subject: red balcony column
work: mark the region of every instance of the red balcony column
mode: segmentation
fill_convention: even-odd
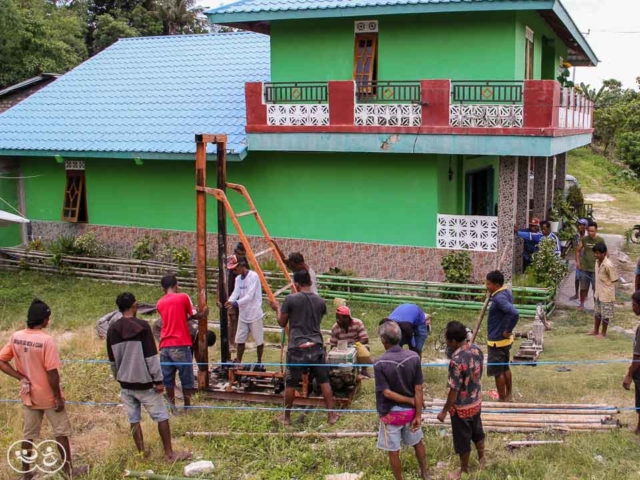
[[[422,126],[439,126],[448,127],[449,125],[451,86],[451,80],[422,80],[421,84],[422,118]]]
[[[328,81],[329,112],[329,121],[331,126],[353,126],[355,115],[355,81]]]
[[[557,128],[558,126],[560,95],[560,84],[554,80],[524,80],[524,128]]]
[[[246,117],[247,127],[258,126],[267,126],[267,107],[264,101],[263,90],[263,83],[259,82],[246,82],[245,87]]]

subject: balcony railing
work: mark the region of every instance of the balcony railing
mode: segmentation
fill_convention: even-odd
[[[327,103],[328,99],[328,94],[327,83],[313,82],[297,82],[293,83],[264,83],[264,97],[265,103]]]
[[[421,86],[419,81],[378,81],[370,83],[356,85],[356,95],[358,103],[384,103],[403,104],[420,103],[421,97]]]
[[[481,82],[475,81],[452,81],[451,96],[452,103],[502,103],[521,104],[523,101],[523,93],[524,89],[523,82],[501,81],[485,81]]]
[[[561,136],[591,133],[593,104],[574,89],[564,89],[555,80],[485,81],[420,80],[416,81],[380,81],[359,86],[353,81],[266,83],[253,82],[246,84],[247,128],[248,133],[304,131],[313,132],[380,132],[395,133],[505,135],[540,136]]]

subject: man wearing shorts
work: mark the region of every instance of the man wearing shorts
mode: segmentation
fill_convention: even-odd
[[[450,414],[454,448],[460,458],[461,468],[449,475],[449,480],[458,480],[465,474],[469,474],[469,461],[471,450],[471,441],[475,444],[480,464],[484,465],[484,440],[485,436],[481,419],[481,412],[482,396],[481,383],[483,368],[484,356],[478,346],[467,341],[467,329],[461,322],[453,321],[447,324],[445,335],[448,351],[453,351],[449,367],[449,391],[446,402],[437,417],[439,421],[444,422],[448,413]]]
[[[512,376],[509,365],[510,359],[510,350],[514,340],[512,333],[519,319],[519,314],[513,304],[513,297],[511,292],[504,284],[504,275],[498,270],[486,274],[486,286],[491,298],[491,304],[489,308],[487,333],[488,357],[487,375],[495,378],[496,386],[500,401],[511,401],[512,395]]]
[[[592,248],[597,244],[606,242],[597,235],[598,227],[596,222],[591,221],[588,225],[587,230],[587,235],[582,238],[581,242],[576,250],[576,268],[581,271],[580,276],[581,280],[580,287],[580,304],[577,310],[584,311],[584,304],[588,296],[590,285],[595,293],[595,281],[596,259]]]
[[[145,450],[142,429],[140,425],[141,417],[141,407],[144,406],[152,420],[158,424],[158,429],[162,442],[166,461],[171,463],[190,458],[190,454],[183,452],[173,452],[168,412],[163,399],[163,377],[159,359],[151,328],[148,322],[136,318],[137,304],[133,294],[125,292],[117,296],[116,303],[123,316],[109,327],[107,334],[107,351],[113,375],[121,387],[121,399],[127,413],[135,445],[141,454],[148,455]]]
[[[188,324],[189,320],[204,318],[209,314],[206,307],[203,312],[195,313],[190,297],[186,294],[180,292],[176,275],[166,275],[160,281],[165,294],[157,303],[157,309],[162,319],[162,326],[160,334],[160,359],[164,385],[169,401],[175,406],[175,376],[178,371],[182,388],[185,407],[189,407],[191,403],[191,396],[195,386],[195,381],[193,368],[192,339]]]
[[[636,330],[635,338],[633,348],[633,360],[623,381],[623,388],[630,391],[631,382],[633,381],[635,388],[635,407],[638,418],[638,422],[635,431],[635,435],[640,435],[640,324]],[[637,290],[632,296],[632,308],[635,315],[640,317],[640,290]]]
[[[20,381],[21,385],[20,395],[23,405],[23,434],[22,451],[28,452],[27,457],[32,456],[33,441],[39,438],[43,417],[46,416],[52,428],[61,458],[65,459],[62,471],[67,478],[81,475],[87,471],[86,467],[72,469],[70,444],[71,426],[65,408],[65,403],[60,385],[60,378],[58,370],[62,365],[53,338],[42,331],[49,325],[51,310],[44,302],[34,299],[28,311],[27,320],[27,328],[12,334],[9,341],[0,351],[0,371]],[[30,480],[34,475],[31,464],[25,463],[23,458],[22,471],[24,472],[21,478]],[[8,362],[15,360],[15,368]]]
[[[387,321],[380,325],[378,331],[379,338],[385,349],[385,353],[374,363],[376,398],[376,406],[380,419],[377,448],[388,452],[389,461],[395,480],[403,480],[403,475],[400,454],[402,444],[413,447],[420,469],[420,478],[429,479],[428,474],[421,422],[423,399],[423,377],[420,357],[416,352],[404,349],[399,345],[402,338],[401,329],[395,321]]]
[[[327,314],[326,302],[320,297],[311,291],[312,280],[308,272],[304,270],[296,271],[293,278],[297,292],[287,296],[281,307],[276,301],[272,306],[277,313],[278,323],[283,329],[289,326],[289,337],[287,359],[287,372],[285,382],[285,412],[281,420],[284,425],[290,425],[290,417],[295,395],[295,390],[299,385],[305,372],[311,373],[315,378],[321,390],[328,413],[328,421],[331,426],[338,421],[338,413],[331,411],[335,408],[329,377],[328,366],[322,366],[326,363],[325,356],[324,342],[320,327],[322,317]]]
[[[246,345],[250,332],[257,346],[257,364],[254,368],[261,369],[264,346],[263,321],[264,313],[262,309],[262,292],[259,275],[255,272],[248,269],[247,259],[233,255],[227,260],[227,269],[236,273],[234,289],[225,305],[227,309],[238,308],[238,323],[235,341],[237,350],[235,362],[241,363]]]
[[[615,304],[616,297],[615,290],[615,285],[619,280],[619,276],[615,267],[607,255],[607,246],[603,243],[598,243],[592,248],[597,261],[595,274],[596,278],[596,287],[594,295],[594,329],[587,334],[602,338],[606,337],[608,327],[614,316]]]

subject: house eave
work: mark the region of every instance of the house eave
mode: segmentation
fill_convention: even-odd
[[[53,158],[57,156],[64,158],[81,158],[85,159],[92,158],[124,160],[133,160],[136,158],[143,160],[160,160],[183,161],[195,161],[195,153],[164,153],[142,152],[109,152],[87,151],[55,151],[33,150],[11,149],[0,149],[0,157],[46,157]],[[226,159],[232,162],[241,162],[246,156],[246,148],[239,152],[228,153]],[[208,160],[215,160],[216,156],[215,153],[208,153]]]

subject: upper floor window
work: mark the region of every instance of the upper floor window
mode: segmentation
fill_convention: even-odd
[[[534,75],[534,32],[528,27],[526,27],[525,50],[525,72],[524,79],[529,80],[533,79]]]
[[[353,77],[356,83],[359,94],[373,93],[373,88],[377,79],[377,63],[378,25],[377,21],[359,21],[355,23],[355,39],[354,70]]]
[[[66,179],[66,184],[64,194],[62,217],[62,221],[73,222],[88,222],[86,194],[85,169],[84,161],[65,161]]]

